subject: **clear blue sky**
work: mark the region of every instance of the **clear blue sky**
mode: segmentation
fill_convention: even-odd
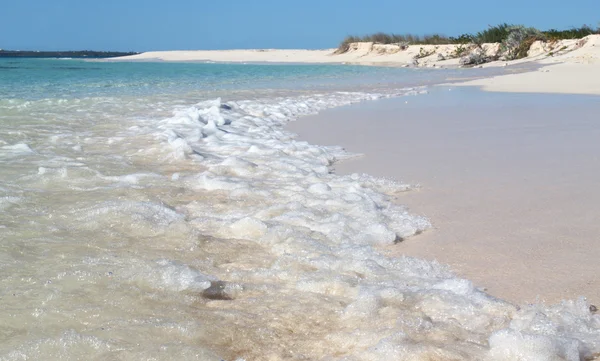
[[[226,1],[182,0],[0,0],[0,48],[28,50],[77,50],[81,49],[135,51],[189,49],[270,48],[323,48],[334,47],[347,35],[354,34],[359,35],[378,31],[415,34],[440,33],[451,36],[477,31],[502,22],[525,24],[543,29],[552,28],[568,28],[585,24],[597,26],[600,21],[600,0],[580,0],[569,2],[562,0],[505,0],[501,1],[445,0],[402,1],[396,0],[230,0]]]

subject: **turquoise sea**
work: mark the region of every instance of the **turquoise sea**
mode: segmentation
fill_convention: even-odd
[[[437,71],[415,72],[407,69],[355,66],[325,65],[288,65],[193,63],[135,62],[98,62],[73,59],[34,59],[0,58],[0,65],[2,85],[0,96],[4,99],[9,98],[26,99],[116,96],[139,96],[164,95],[179,96],[190,93],[203,94],[218,91],[253,90],[341,90],[356,85],[375,86],[419,85],[439,79]]]
[[[285,129],[286,123],[328,108],[398,96],[424,96],[428,86],[454,78],[484,75],[478,70],[411,69],[323,65],[92,62],[70,59],[0,59],[0,326],[0,360],[494,360],[581,360],[600,353],[600,318],[591,314],[583,298],[556,305],[514,305],[490,296],[444,266],[413,258],[390,258],[379,252],[379,245],[394,243],[429,229],[432,221],[391,201],[398,192],[412,191],[411,185],[365,175],[336,176],[331,165],[353,155],[338,147],[310,145]]]

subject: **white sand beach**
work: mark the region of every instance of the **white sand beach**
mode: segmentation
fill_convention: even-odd
[[[531,62],[542,67],[530,72],[498,76],[441,86],[429,95],[378,102],[329,111],[291,124],[289,128],[311,143],[342,145],[352,152],[363,153],[364,157],[336,165],[336,172],[344,173],[362,172],[422,184],[422,191],[401,196],[400,202],[429,217],[435,229],[389,249],[394,254],[436,259],[495,295],[519,303],[540,301],[555,302],[583,295],[600,304],[600,296],[596,262],[600,255],[597,239],[600,195],[595,186],[600,180],[597,141],[600,127],[595,121],[600,110],[600,97],[496,95],[458,87],[469,86],[497,92],[582,94],[600,95],[600,35],[592,35],[580,40],[565,40],[549,44],[537,42],[531,47],[527,58],[509,62],[497,61],[479,67],[494,67]],[[409,46],[405,51],[394,45],[355,43],[345,54],[335,54],[335,49],[319,50],[272,50],[188,51],[149,52],[125,58],[134,61],[184,61],[314,63],[345,63],[366,65],[428,67],[458,67],[459,59],[451,56],[458,46]],[[494,52],[498,44],[486,44],[486,50]]]
[[[597,220],[600,215],[600,192],[596,186],[599,182],[600,126],[596,121],[600,106],[599,98],[588,96],[496,94],[483,92],[472,88],[439,88],[430,94],[375,102],[333,110],[289,124],[289,128],[311,143],[343,145],[350,152],[364,153],[363,157],[335,164],[335,171],[342,174],[361,172],[421,184],[421,190],[400,195],[397,202],[410,206],[411,211],[429,217],[435,228],[387,249],[396,256],[409,255],[450,265],[453,270],[484,288],[491,294],[519,304],[540,301],[552,303],[585,295],[592,303],[600,303],[597,261],[600,257]]]

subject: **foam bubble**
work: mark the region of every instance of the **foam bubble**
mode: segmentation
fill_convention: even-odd
[[[0,157],[5,158],[11,158],[23,156],[35,153],[28,144],[22,143],[16,143],[18,144],[0,146]]]
[[[163,259],[157,261],[152,273],[148,275],[147,280],[155,287],[166,290],[178,292],[186,290],[201,292],[207,289],[211,286],[211,281],[216,279],[204,274],[184,264],[177,262]]]

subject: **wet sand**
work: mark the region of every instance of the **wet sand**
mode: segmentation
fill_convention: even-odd
[[[311,143],[343,146],[350,152],[363,153],[364,156],[336,164],[335,171],[341,174],[362,172],[421,185],[421,190],[401,194],[397,201],[408,206],[413,212],[428,216],[435,227],[423,234],[386,248],[392,254],[414,256],[448,264],[456,273],[473,281],[493,295],[517,303],[542,302],[554,303],[584,295],[591,303],[600,304],[600,285],[598,261],[600,257],[600,137],[600,96],[506,93],[490,93],[471,88],[439,87],[424,95],[377,101],[331,110],[290,124],[289,129]]]

